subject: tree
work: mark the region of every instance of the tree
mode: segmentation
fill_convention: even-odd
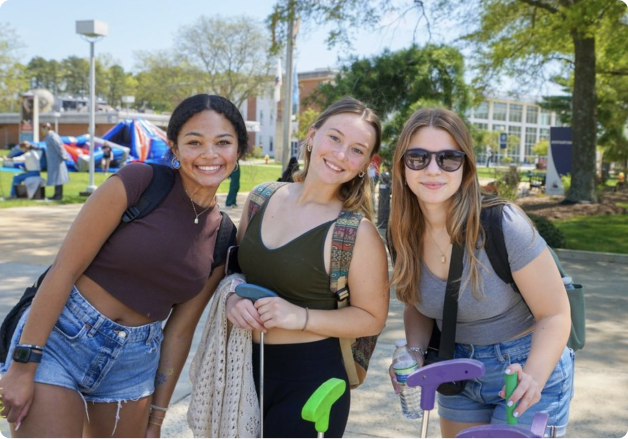
[[[308,109],[298,116],[298,139],[302,141],[306,139],[309,129],[313,125],[320,113],[320,112],[315,110],[309,107]]]
[[[158,111],[172,111],[184,98],[204,90],[197,88],[198,84],[196,79],[202,72],[180,60],[168,50],[162,50],[153,52],[138,52],[134,53],[139,71],[135,77],[137,82],[136,103],[141,108],[148,107]]]
[[[24,74],[24,66],[20,64],[18,59],[19,51],[24,45],[13,29],[7,24],[0,23],[0,111],[12,111],[13,107],[19,108],[18,97],[20,93],[28,89],[28,81]]]
[[[42,88],[47,89],[55,95],[59,94],[61,79],[63,73],[61,64],[55,60],[51,60],[49,61],[39,56],[31,59],[26,67],[26,75],[31,81],[31,86],[34,88]]]
[[[532,151],[535,155],[542,156],[547,156],[549,152],[549,141],[544,139],[539,141],[532,147]]]
[[[62,68],[61,89],[66,93],[75,97],[85,98],[89,96],[89,74],[90,64],[87,59],[74,56],[70,56],[61,62]]]
[[[626,75],[625,61],[621,62],[628,50],[628,43],[625,4],[610,0],[476,0],[472,2],[465,0],[439,0],[438,10],[449,15],[456,11],[467,27],[472,23],[479,23],[478,27],[465,34],[463,39],[474,46],[477,63],[477,85],[488,86],[499,75],[505,73],[517,78],[521,85],[532,85],[539,79],[544,79],[548,66],[561,69],[562,77],[573,77],[573,131],[572,184],[566,198],[569,202],[596,201],[595,172],[595,158],[597,125],[596,114],[597,108],[596,75],[602,74],[601,64],[618,67],[608,71],[618,75]],[[596,59],[605,57],[609,60],[596,65]]]
[[[186,25],[179,30],[175,45],[184,62],[195,68],[201,74],[196,76],[198,86],[204,91],[226,97],[239,107],[252,95],[257,94],[262,86],[272,80],[271,72],[270,37],[262,26],[252,17],[242,16],[230,18],[200,16],[192,25]]]
[[[324,108],[345,96],[350,95],[368,104],[379,116],[384,121],[383,140],[389,147],[389,152],[382,152],[385,159],[392,155],[398,135],[406,121],[413,111],[423,106],[444,106],[463,114],[469,103],[469,90],[464,81],[464,63],[462,55],[457,49],[446,46],[428,45],[423,48],[414,45],[409,48],[393,52],[386,50],[381,54],[370,58],[354,59],[351,64],[343,66],[332,83],[322,84],[310,97],[319,107]]]

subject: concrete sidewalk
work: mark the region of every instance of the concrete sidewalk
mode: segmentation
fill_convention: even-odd
[[[568,437],[623,437],[628,430],[628,417],[621,404],[623,392],[628,388],[628,325],[626,317],[628,313],[628,255],[607,255],[583,252],[563,251],[560,256],[566,271],[586,287],[588,332],[586,348],[577,353],[576,370],[576,389],[571,408],[571,416]],[[0,209],[0,317],[4,317],[28,285],[51,263],[68,229],[81,206],[77,205],[60,205],[22,208]],[[387,374],[395,339],[404,337],[402,315],[403,307],[393,296],[387,325],[378,343],[366,383],[352,394],[351,414],[345,437],[418,437],[420,424],[401,417],[398,398],[392,391]],[[186,419],[190,388],[187,365],[177,386],[163,431],[163,437],[192,437]],[[224,208],[237,225],[247,195],[241,193],[238,197],[238,208]],[[438,416],[434,410],[430,424],[429,437],[439,437]],[[204,323],[204,319],[197,329],[188,365],[196,349]],[[0,431],[8,437],[7,424],[1,421]],[[224,194],[219,199],[219,205],[224,205]]]

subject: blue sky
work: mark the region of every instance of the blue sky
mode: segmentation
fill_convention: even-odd
[[[60,60],[71,55],[89,57],[89,45],[75,33],[75,21],[80,20],[100,20],[108,23],[109,35],[96,44],[96,54],[108,53],[127,70],[132,70],[135,64],[133,55],[135,51],[171,48],[175,34],[180,27],[190,25],[200,15],[210,16],[217,14],[224,16],[245,14],[261,21],[272,12],[273,0],[89,0],[0,0],[0,22],[9,23],[27,46],[21,51],[23,63],[35,56]],[[355,54],[367,56],[379,53],[387,47],[394,50],[408,46],[411,42],[417,14],[408,14],[408,20],[399,22],[392,26],[383,26],[380,30],[366,29],[358,34],[354,42]],[[297,39],[296,59],[298,71],[337,66],[339,57],[348,55],[338,50],[327,51],[324,41],[329,28],[316,28],[312,24]],[[396,17],[387,17],[388,23]],[[404,1],[411,5],[411,0]]]

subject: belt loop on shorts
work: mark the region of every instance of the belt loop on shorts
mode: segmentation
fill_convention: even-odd
[[[102,315],[99,315],[96,321],[92,326],[88,334],[89,337],[92,338],[94,337],[96,333],[102,325],[103,324],[105,320]]]
[[[500,347],[500,343],[497,343],[493,345],[495,350],[495,355],[498,361],[502,362],[502,363],[506,361],[508,359],[509,362],[510,356],[507,354],[503,355]]]
[[[157,336],[156,324],[151,324],[149,328],[149,332],[148,336],[146,340],[146,345],[150,345],[151,341]]]

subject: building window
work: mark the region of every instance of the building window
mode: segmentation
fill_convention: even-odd
[[[534,124],[534,125],[538,124],[538,107],[532,106],[527,106],[526,109],[526,122],[529,124]]]
[[[505,125],[497,124],[493,124],[492,132],[493,131],[506,131],[506,127]]]
[[[541,109],[540,116],[540,125],[546,126],[550,126],[551,124],[551,113],[545,110]]]
[[[519,148],[521,137],[521,127],[517,126],[509,126],[508,129],[509,144],[507,150],[508,155],[513,157],[516,161],[519,157]]]
[[[293,156],[298,157],[299,151],[299,145],[298,141],[291,141],[291,157]]]
[[[269,142],[269,152],[273,152],[273,137],[270,137]]]
[[[540,128],[539,131],[539,140],[548,140],[549,138],[549,132],[550,132],[549,128]]]
[[[261,125],[265,124],[264,123],[264,115],[263,110],[260,110],[259,117],[260,126]]]
[[[479,129],[482,130],[488,130],[488,123],[484,123],[474,122],[473,125]]]
[[[525,143],[525,155],[527,156],[531,156],[533,155],[532,148],[537,142],[537,128],[528,127],[526,128]]]
[[[488,103],[485,101],[481,103],[474,109],[473,114],[474,118],[479,119],[488,119],[489,113],[489,108]]]
[[[511,104],[510,107],[509,120],[512,122],[522,122],[522,120],[523,106],[519,104]]]
[[[506,121],[507,111],[507,104],[505,103],[500,103],[496,102],[494,103],[493,104],[493,120],[495,120]]]

